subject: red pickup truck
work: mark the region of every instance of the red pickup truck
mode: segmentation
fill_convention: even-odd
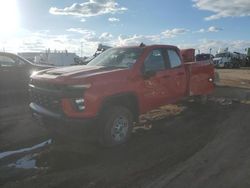
[[[142,45],[134,47],[122,47],[109,49],[91,61],[88,65],[57,68],[41,71],[31,76],[29,87],[30,95],[30,107],[34,116],[44,119],[75,120],[85,120],[98,119],[99,125],[99,137],[103,145],[111,146],[120,144],[126,142],[130,136],[134,122],[138,121],[139,115],[166,104],[174,103],[188,96],[201,96],[209,94],[214,90],[214,70],[213,65],[205,62],[193,62],[183,63],[182,57],[179,49],[175,46],[163,45],[156,45],[146,46]]]

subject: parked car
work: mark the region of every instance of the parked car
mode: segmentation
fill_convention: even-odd
[[[30,75],[35,71],[41,70],[44,69],[51,68],[51,66],[46,66],[38,65],[34,64],[27,60],[19,56],[12,53],[2,52],[0,52],[0,91],[1,101],[3,96],[8,96],[14,94],[18,92],[27,93],[29,80]]]
[[[228,48],[224,49],[220,49],[213,60],[213,64],[218,68],[240,68],[242,66],[246,66],[247,62],[247,56],[243,54],[237,52],[233,52],[233,53],[229,51],[228,52]]]
[[[212,61],[214,57],[212,54],[208,54],[202,53],[201,54],[197,54],[195,57],[196,61]]]
[[[113,146],[126,142],[130,136],[134,122],[138,121],[139,115],[166,104],[174,103],[189,96],[205,96],[214,90],[214,68],[212,64],[208,63],[196,63],[194,62],[184,63],[181,56],[180,51],[177,47],[165,45],[153,45],[149,46],[112,48],[107,50],[98,56],[87,65],[52,69],[38,72],[37,74],[31,76],[30,85],[30,106],[33,116],[40,120],[47,122],[54,119],[71,121],[76,120],[88,121],[94,119],[99,119],[99,137],[102,144],[106,146]]]

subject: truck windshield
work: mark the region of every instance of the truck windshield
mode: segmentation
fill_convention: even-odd
[[[113,49],[109,49],[98,56],[89,63],[88,66],[100,66],[118,68],[131,68],[135,63],[141,54],[142,53],[142,49],[140,48],[111,48]]]

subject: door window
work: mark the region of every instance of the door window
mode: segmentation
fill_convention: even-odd
[[[5,67],[10,67],[15,65],[15,61],[11,58],[9,57],[0,55],[0,66]]]
[[[145,72],[149,71],[153,71],[158,72],[156,71],[164,70],[166,68],[165,65],[164,59],[163,57],[162,50],[158,49],[156,49],[152,51],[146,59],[144,63],[144,70]]]
[[[180,67],[181,65],[181,60],[179,56],[175,50],[168,50],[168,55],[170,63],[171,68],[173,68]]]

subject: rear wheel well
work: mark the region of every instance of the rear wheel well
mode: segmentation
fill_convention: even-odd
[[[101,114],[108,108],[111,106],[121,106],[125,107],[130,110],[133,116],[133,120],[136,122],[138,121],[139,115],[139,110],[137,97],[133,94],[131,93],[128,93],[124,94],[120,94],[112,96],[106,98],[103,103],[101,108],[100,113]]]

